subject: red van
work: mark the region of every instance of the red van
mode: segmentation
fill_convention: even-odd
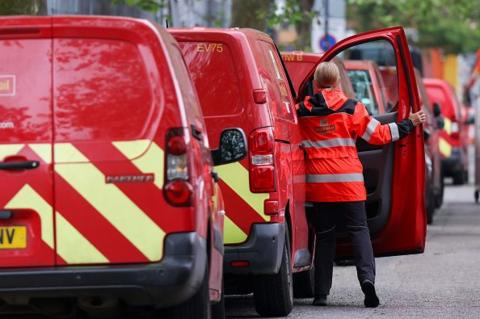
[[[468,135],[463,127],[466,125],[462,113],[462,106],[458,100],[454,91],[450,84],[444,80],[436,79],[424,79],[424,83],[429,97],[432,103],[437,103],[440,107],[445,120],[444,132],[441,136],[439,142],[440,146],[440,150],[443,156],[442,169],[445,177],[452,177],[454,185],[461,185],[468,182],[468,148],[469,142]]]
[[[312,260],[312,237],[309,233],[304,210],[304,182],[303,152],[299,147],[301,142],[294,105],[310,92],[313,72],[319,62],[332,59],[342,52],[348,55],[349,47],[361,46],[364,42],[381,41],[386,45],[386,51],[393,55],[398,64],[395,80],[398,84],[398,111],[384,116],[381,121],[401,120],[421,107],[410,57],[401,52],[409,52],[403,28],[391,28],[358,35],[342,41],[315,62],[302,78],[298,99],[276,47],[267,35],[251,29],[195,29],[169,30],[179,42],[199,94],[210,138],[215,143],[223,127],[241,127],[249,137],[249,157],[238,164],[223,167],[219,172],[226,205],[224,271],[225,269],[226,292],[243,293],[253,292],[257,311],[263,316],[287,315],[292,307],[292,272],[298,274],[293,282],[307,292]],[[366,160],[367,187],[369,191],[368,209],[376,253],[382,255],[424,252],[426,225],[423,194],[424,190],[424,162],[423,135],[419,129],[415,134],[392,145],[381,147],[362,145],[362,155]]]
[[[0,112],[2,124],[0,135],[0,313],[6,314],[21,305],[46,315],[66,316],[77,310],[98,316],[121,311],[121,305],[166,308],[168,318],[210,318],[210,304],[219,304],[212,310],[222,318],[223,200],[215,180],[205,126],[197,95],[176,41],[164,30],[145,21],[123,18],[88,17],[6,17],[0,19],[0,82]],[[228,163],[242,158],[246,153],[245,139],[239,129],[230,129],[218,135],[220,149],[213,152],[217,164]]]

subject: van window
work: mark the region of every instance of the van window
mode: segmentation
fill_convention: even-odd
[[[366,70],[349,70],[348,75],[352,83],[355,94],[357,100],[363,103],[371,115],[378,115],[379,109],[377,101],[374,94],[372,80],[368,71]]]
[[[243,112],[244,102],[241,92],[242,86],[239,73],[235,67],[236,63],[227,44],[218,42],[179,42],[186,63],[190,71],[190,75],[196,87],[202,107],[203,114],[206,118],[219,116],[234,115]]]
[[[135,44],[127,42],[107,39],[54,39],[54,82],[56,142],[85,141],[119,141],[139,139],[143,138],[150,122],[150,115],[153,107],[150,81],[145,68],[144,61]]]
[[[264,53],[264,62],[258,61],[261,63],[258,67],[260,71],[260,75],[264,83],[267,87],[268,94],[270,98],[269,101],[272,112],[276,117],[293,121],[294,119],[294,106],[289,102],[291,101],[290,96],[288,82],[279,57],[275,47],[270,43],[259,40],[258,43],[261,47]]]

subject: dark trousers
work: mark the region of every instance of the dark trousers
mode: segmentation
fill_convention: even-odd
[[[328,295],[332,285],[333,264],[335,255],[336,239],[336,230],[343,230],[347,231],[352,242],[358,279],[360,284],[366,280],[370,280],[373,284],[375,281],[375,261],[369,233],[364,200],[359,202],[331,202],[314,203],[314,207],[308,211],[308,219],[311,226],[315,229],[316,235],[315,264],[315,296]]]

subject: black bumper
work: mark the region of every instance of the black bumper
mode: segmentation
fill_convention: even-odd
[[[118,298],[131,305],[150,305],[158,307],[167,307],[184,302],[196,292],[204,276],[207,262],[206,241],[195,233],[181,233],[169,235],[165,240],[165,255],[161,262],[149,264],[64,267],[0,270],[0,297],[24,296],[33,298],[54,297],[80,297],[103,296]]]
[[[455,173],[464,171],[462,154],[460,149],[456,148],[452,150],[452,154],[447,158],[442,159],[442,169],[445,177],[452,177]]]
[[[280,267],[285,240],[285,224],[275,223],[270,224],[256,224],[252,226],[248,240],[244,243],[240,245],[230,246],[225,246],[224,265],[224,274],[274,274],[278,273]],[[247,261],[249,266],[243,267],[236,267],[232,266],[232,261]]]

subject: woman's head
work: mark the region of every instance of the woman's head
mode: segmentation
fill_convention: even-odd
[[[340,80],[340,74],[339,70],[337,66],[334,62],[321,62],[317,67],[314,74],[314,80],[318,88],[322,89],[325,88],[332,88],[337,86]]]

